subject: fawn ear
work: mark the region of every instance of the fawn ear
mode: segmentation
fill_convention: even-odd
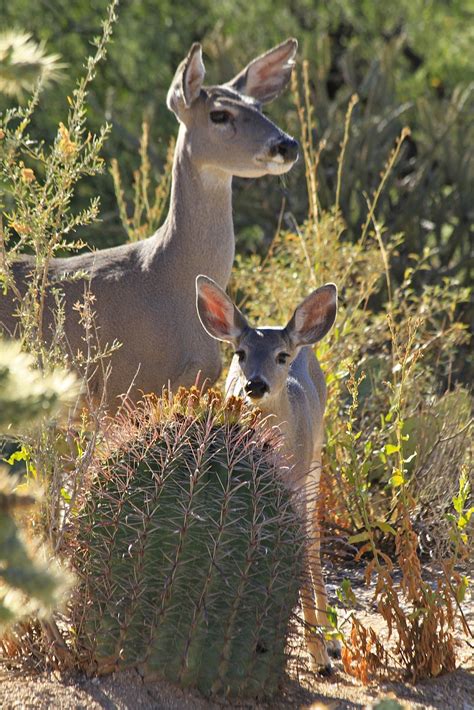
[[[277,97],[286,86],[290,78],[293,67],[295,63],[294,59],[298,46],[297,39],[291,38],[251,61],[236,77],[229,81],[226,85],[242,94],[252,97],[261,103],[268,103]]]
[[[285,329],[291,340],[296,346],[313,344],[320,340],[328,333],[335,321],[337,310],[337,289],[334,283],[329,283],[312,292],[296,309],[291,319]]]
[[[215,339],[236,343],[248,325],[246,319],[223,290],[209,277],[199,274],[196,279],[196,292],[197,296],[196,305],[200,321],[207,333]]]
[[[205,67],[202,58],[202,46],[198,43],[194,43],[188,53],[186,57],[179,66],[171,83],[167,96],[167,106],[172,111],[180,118],[184,110],[189,108],[192,104],[199,96],[205,75]]]

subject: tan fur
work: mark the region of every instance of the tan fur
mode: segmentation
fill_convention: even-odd
[[[132,396],[150,392],[160,393],[163,386],[192,385],[199,372],[212,383],[219,375],[221,365],[218,344],[203,331],[196,314],[194,284],[197,274],[205,270],[224,288],[229,281],[234,255],[234,239],[231,196],[232,176],[255,177],[270,173],[279,174],[290,169],[296,158],[294,154],[283,162],[273,160],[274,146],[291,139],[262,114],[260,104],[247,93],[242,71],[238,76],[239,90],[233,88],[233,82],[217,87],[203,88],[204,69],[200,45],[194,45],[177,71],[168,94],[168,105],[175,112],[180,124],[173,168],[170,207],[165,223],[154,235],[143,241],[68,258],[51,260],[50,281],[56,281],[66,272],[86,271],[90,279],[90,288],[95,297],[96,324],[102,346],[117,339],[123,346],[112,355],[112,371],[106,387],[111,409],[118,405],[117,398],[133,384]],[[83,299],[86,281],[64,282],[61,287],[65,295],[66,320],[65,329],[72,353],[84,349],[83,331],[72,305]],[[273,50],[280,58],[275,66],[273,51],[254,61],[263,65],[271,61],[270,76],[273,83],[272,96],[279,92],[288,80],[296,48],[296,40],[289,40]],[[17,328],[13,300],[10,294],[0,297],[0,326],[13,337]],[[34,266],[32,258],[25,255],[13,264],[13,273],[19,289],[23,291]],[[52,300],[48,299],[45,312],[44,336],[49,340],[52,333]],[[211,123],[210,111],[229,111],[233,119],[224,125]],[[98,374],[92,385],[98,392],[104,384]]]

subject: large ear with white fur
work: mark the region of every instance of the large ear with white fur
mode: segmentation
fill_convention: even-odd
[[[323,338],[331,328],[335,321],[337,310],[337,289],[334,283],[329,283],[312,292],[296,309],[291,319],[285,329],[291,340],[297,346],[314,344]]]
[[[209,277],[199,274],[196,279],[196,293],[197,297],[196,304],[200,321],[207,333],[214,338],[233,343],[237,341],[248,326],[246,319],[223,290]]]
[[[188,53],[186,57],[179,66],[176,72],[167,95],[167,107],[179,117],[183,109],[188,109],[199,96],[205,75],[205,69],[202,57],[202,46],[198,43],[194,43]]]
[[[295,63],[294,58],[299,44],[296,39],[290,38],[252,61],[233,79],[226,85],[245,95],[252,97],[262,103],[268,103],[277,97],[286,86],[290,78],[293,67]]]

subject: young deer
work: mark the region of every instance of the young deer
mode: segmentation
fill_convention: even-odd
[[[197,310],[204,329],[214,338],[231,343],[235,352],[226,382],[226,396],[241,395],[251,404],[259,407],[271,427],[277,425],[282,435],[283,446],[292,466],[283,470],[286,486],[300,494],[308,532],[308,578],[301,595],[305,621],[308,647],[314,663],[320,672],[328,673],[331,668],[326,645],[322,636],[313,634],[316,626],[328,628],[327,599],[320,558],[320,538],[316,510],[317,497],[321,468],[321,448],[323,440],[323,420],[326,398],[326,387],[323,373],[311,347],[326,335],[335,321],[337,306],[337,290],[334,284],[329,283],[311,293],[296,309],[285,328],[252,328],[244,316],[219,286],[210,278],[200,275],[196,278]],[[330,650],[337,654],[338,644],[333,643]]]
[[[163,386],[192,385],[199,372],[212,383],[219,377],[221,366],[218,344],[202,330],[196,313],[194,283],[197,275],[206,270],[223,288],[228,284],[234,257],[234,238],[231,197],[232,175],[248,178],[286,173],[298,158],[298,143],[262,114],[262,105],[276,98],[290,78],[297,46],[296,40],[290,39],[253,61],[232,80],[220,86],[203,87],[205,71],[200,44],[194,44],[176,72],[167,96],[167,104],[180,123],[172,174],[172,184],[169,213],[162,227],[151,237],[140,242],[50,261],[49,284],[58,283],[66,273],[86,272],[95,301],[96,325],[102,346],[117,339],[123,346],[112,355],[112,370],[107,385],[108,400],[112,409],[118,404],[116,398],[133,385],[132,396],[140,392],[161,392]],[[70,280],[59,284],[64,293],[66,318],[65,331],[72,352],[84,349],[83,330],[73,304],[83,299],[86,280]],[[0,297],[0,329],[13,336],[17,325],[14,301],[10,293]],[[23,292],[34,265],[32,256],[22,256],[12,266],[17,287]],[[48,299],[45,307],[43,332],[51,339],[53,328],[53,301]],[[101,390],[100,374],[92,384],[94,390]]]

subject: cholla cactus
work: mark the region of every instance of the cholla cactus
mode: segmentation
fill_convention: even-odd
[[[59,54],[46,54],[44,43],[39,44],[33,40],[30,34],[16,30],[10,30],[0,33],[0,93],[20,97],[24,91],[31,91],[40,78],[45,82],[53,81],[58,79],[65,65],[59,62]]]
[[[273,693],[285,666],[285,648],[291,618],[301,581],[304,544],[303,526],[279,477],[275,449],[258,421],[240,412],[240,399],[225,405],[214,392],[201,399],[196,391],[180,391],[173,402],[146,407],[116,431],[120,438],[98,463],[78,520],[76,560],[82,581],[75,607],[80,658],[87,670],[102,673],[137,665],[148,678],[160,677],[213,694],[256,697]]]
[[[19,430],[24,430],[46,416],[53,416],[61,406],[73,400],[78,395],[77,379],[73,374],[59,369],[52,374],[44,376],[41,372],[34,368],[34,361],[31,355],[22,352],[17,342],[0,342],[0,431],[1,435],[14,433]]]
[[[48,614],[57,604],[67,585],[69,575],[60,571],[51,562],[47,562],[43,548],[36,546],[34,552],[27,546],[18,526],[16,518],[17,514],[35,504],[35,497],[14,490],[15,480],[4,471],[0,471],[0,629],[5,626],[28,614],[41,615]]]
[[[47,563],[45,550],[40,546],[27,544],[18,525],[18,512],[35,503],[35,498],[28,494],[20,493],[16,487],[17,480],[0,469],[0,628],[27,614],[44,614],[52,609],[67,586],[69,575],[63,571],[59,571],[53,563]],[[46,416],[56,414],[59,407],[77,394],[76,376],[60,371],[45,377],[33,367],[34,362],[32,357],[21,352],[18,343],[0,343],[0,434],[5,435],[23,431]]]

